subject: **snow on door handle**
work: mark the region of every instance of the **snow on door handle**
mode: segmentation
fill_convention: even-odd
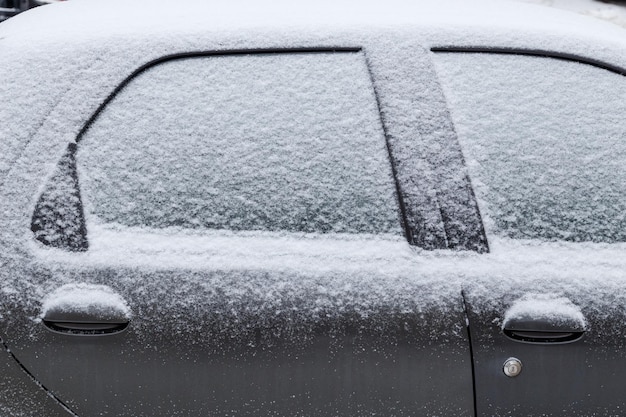
[[[43,324],[51,331],[61,334],[87,336],[109,335],[122,332],[129,326],[131,319],[130,309],[124,299],[107,286],[81,283],[77,284],[67,284],[54,291],[43,300],[40,318]]]
[[[519,342],[539,344],[554,343],[567,343],[576,341],[582,338],[587,328],[587,322],[579,307],[565,297],[557,295],[535,294],[529,294],[514,302],[506,312],[503,320],[502,331],[509,338]]]

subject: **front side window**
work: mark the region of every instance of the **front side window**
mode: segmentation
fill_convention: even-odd
[[[374,92],[362,52],[286,53],[208,56],[171,60],[148,69],[129,82],[105,108],[77,144],[76,162],[87,222],[105,225],[158,228],[248,230],[329,233],[402,234],[395,187]]]
[[[543,57],[481,53],[435,53],[439,73],[484,217],[488,234],[502,237],[551,241],[626,242],[626,77],[610,71],[582,63]]]

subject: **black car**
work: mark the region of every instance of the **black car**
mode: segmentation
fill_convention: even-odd
[[[621,28],[572,14],[505,2],[301,2],[283,1],[187,2],[183,9],[153,0],[94,0],[38,9],[0,27],[0,73],[13,82],[0,84],[0,121],[0,286],[0,416],[624,416],[626,407],[626,255],[626,32]]]

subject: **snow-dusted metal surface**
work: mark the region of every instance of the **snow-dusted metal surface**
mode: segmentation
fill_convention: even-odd
[[[20,366],[7,348],[3,341],[0,341],[0,415],[14,417],[39,417],[43,416],[56,417],[75,417],[75,415],[69,411],[47,392],[23,369]]]

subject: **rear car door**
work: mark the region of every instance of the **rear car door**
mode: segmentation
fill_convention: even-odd
[[[362,50],[197,54],[165,58],[141,68],[118,89],[89,122],[76,140],[52,156],[39,154],[36,139],[10,173],[3,187],[3,263],[2,335],[17,359],[49,392],[80,416],[309,415],[473,415],[473,394],[469,346],[460,283],[423,268],[405,235],[406,221],[371,78]],[[47,179],[36,178],[47,163]]]
[[[434,50],[436,62],[484,219],[491,253],[478,262],[470,261],[464,265],[467,277],[465,292],[474,357],[477,416],[507,415],[592,416],[623,415],[626,404],[623,393],[626,322],[626,118],[626,81],[623,70],[582,58],[552,57],[532,51],[496,51],[447,48]]]

